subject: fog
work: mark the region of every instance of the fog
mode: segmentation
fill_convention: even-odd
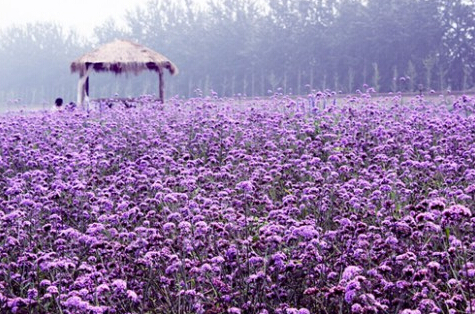
[[[191,97],[197,94],[209,95],[214,92],[221,96],[263,96],[275,93],[305,95],[311,91],[330,90],[339,93],[353,93],[371,88],[380,93],[396,92],[463,91],[473,90],[475,81],[475,2],[458,0],[274,0],[176,1],[155,0],[137,2],[131,7],[123,9],[123,14],[115,13],[112,17],[104,11],[104,17],[96,27],[88,33],[62,21],[46,18],[38,22],[5,26],[0,33],[0,105],[11,107],[17,106],[52,104],[56,97],[62,97],[66,101],[76,101],[77,75],[69,73],[70,62],[101,44],[117,38],[131,40],[153,49],[171,59],[180,69],[179,76],[165,76],[165,96]],[[126,97],[158,92],[158,79],[154,73],[143,73],[136,76],[122,77],[107,73],[91,74],[90,89],[91,98]]]

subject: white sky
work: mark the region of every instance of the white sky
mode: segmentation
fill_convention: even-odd
[[[87,36],[92,35],[94,27],[101,25],[103,22],[112,17],[119,26],[123,25],[124,16],[127,10],[132,10],[138,5],[145,6],[148,0],[0,0],[0,30],[15,24],[25,24],[29,22],[46,21],[55,22],[61,25],[65,28],[75,28],[80,35]]]

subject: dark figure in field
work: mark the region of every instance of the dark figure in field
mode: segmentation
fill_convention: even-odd
[[[63,103],[63,99],[62,98],[58,98],[55,100],[55,104],[58,109],[61,108],[61,107]]]
[[[125,100],[122,100],[122,102],[124,105],[126,109],[134,108],[137,106],[133,103],[130,103]]]

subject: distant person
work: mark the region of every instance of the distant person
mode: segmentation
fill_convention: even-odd
[[[57,98],[55,101],[55,109],[59,111],[60,110],[62,110],[63,100],[62,98]]]

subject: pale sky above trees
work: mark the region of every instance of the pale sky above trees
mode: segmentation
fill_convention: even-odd
[[[124,22],[124,15],[127,10],[133,10],[136,6],[145,4],[147,0],[83,0],[79,1],[73,0],[43,0],[39,1],[23,0],[0,0],[0,30],[16,24],[22,24],[38,22],[55,22],[66,28],[75,28],[81,36],[88,36],[92,35],[94,27],[101,25],[106,19],[113,18],[119,25]]]

